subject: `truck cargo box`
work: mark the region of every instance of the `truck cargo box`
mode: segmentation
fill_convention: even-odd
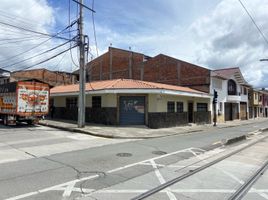
[[[15,121],[26,119],[27,121],[33,120],[40,116],[47,115],[49,111],[49,85],[47,84],[35,81],[19,81],[0,85],[0,113],[1,117],[5,120],[11,119]]]

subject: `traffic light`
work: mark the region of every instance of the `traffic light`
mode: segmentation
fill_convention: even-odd
[[[214,89],[213,99],[213,103],[217,103],[218,94],[216,90]]]

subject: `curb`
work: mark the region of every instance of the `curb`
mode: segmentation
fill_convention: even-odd
[[[55,125],[47,123],[41,121],[41,122],[37,123],[40,125],[46,126],[54,128],[71,132],[87,134],[87,135],[91,135],[97,137],[107,138],[112,139],[149,139],[158,138],[176,135],[183,134],[198,132],[200,131],[201,132],[205,130],[203,129],[191,130],[187,130],[181,133],[171,133],[164,135],[150,136],[132,137],[117,136],[111,135],[101,135],[90,131],[86,131],[78,128],[71,128]],[[250,135],[250,133],[247,133],[247,134],[233,138],[228,139],[221,143],[224,145],[229,145],[243,140],[247,138],[246,137]],[[268,128],[264,128],[260,129],[253,132],[261,132],[268,131]],[[222,127],[216,127],[220,129],[225,128],[240,126],[241,125],[232,125],[234,126]]]
[[[165,137],[170,136],[181,134],[191,133],[205,131],[201,129],[195,130],[191,130],[185,131],[181,133],[170,133],[165,135],[149,136],[131,137],[118,136],[108,135],[101,135],[93,132],[82,130],[78,128],[71,128],[55,125],[43,122],[40,122],[37,124],[45,126],[62,130],[68,131],[70,132],[81,133],[98,137],[113,139],[149,139]]]

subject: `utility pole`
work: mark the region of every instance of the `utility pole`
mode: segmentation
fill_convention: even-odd
[[[79,0],[80,10],[78,23],[79,35],[79,46],[80,58],[79,63],[80,67],[79,74],[79,95],[78,104],[79,102],[78,109],[78,126],[79,128],[83,128],[85,125],[85,81],[85,41],[83,31],[84,22],[83,21],[83,0]]]

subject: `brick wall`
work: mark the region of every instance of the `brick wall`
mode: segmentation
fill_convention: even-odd
[[[154,82],[158,82],[167,84],[178,85],[189,87],[205,92],[209,93],[210,77],[210,70],[193,64],[189,63],[161,54],[158,55],[152,58],[148,58],[148,60],[144,61],[145,55],[138,53],[109,47],[109,51],[95,59],[87,64],[87,73],[90,81],[113,79],[124,78],[129,78]]]
[[[33,78],[44,82],[47,83],[52,86],[60,85],[71,84],[76,82],[75,76],[68,73],[62,72],[57,72],[51,71],[44,69],[36,69],[34,70],[30,70],[14,72],[11,73],[10,81],[12,82],[14,81],[26,79],[33,79]]]
[[[127,51],[119,49],[109,47],[109,51],[95,59],[87,64],[87,74],[90,80],[93,81],[99,80],[116,79],[123,78],[127,79],[130,78],[134,78],[133,75],[138,70],[134,69],[134,64],[135,66],[143,61],[143,54],[137,53],[131,51]]]

